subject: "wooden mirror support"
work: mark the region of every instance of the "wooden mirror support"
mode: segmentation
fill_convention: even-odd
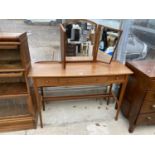
[[[67,44],[67,40],[66,31],[62,24],[60,24],[60,40],[61,54],[61,61],[64,69],[66,66],[66,56]]]

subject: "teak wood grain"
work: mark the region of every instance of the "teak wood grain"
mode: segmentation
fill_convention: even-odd
[[[155,80],[155,61],[153,60],[146,60],[142,61],[135,61],[129,62],[127,63],[129,67],[130,66],[136,68],[136,69],[147,77],[148,77],[152,80]],[[154,82],[151,83],[154,84]]]
[[[101,62],[91,63],[93,62],[73,63],[69,63],[66,65],[66,69],[63,69],[61,63],[44,62],[32,64],[32,66],[29,73],[29,77],[80,77],[85,76],[83,77],[96,76],[106,76],[123,75],[132,74],[133,72],[124,65],[120,63],[117,61],[112,61],[112,63],[110,64],[105,64]]]
[[[128,76],[128,75],[134,73],[124,65],[116,61],[114,61],[110,64],[105,64],[100,62],[92,63],[94,62],[68,63],[67,62],[66,69],[63,69],[61,63],[43,62],[32,64],[30,71],[28,76],[33,79],[34,88],[36,97],[37,98],[38,112],[40,116],[40,124],[42,128],[43,126],[41,108],[44,100],[60,100],[85,98],[89,98],[108,97],[108,98],[112,96],[111,91],[109,94],[83,95],[72,96],[56,97],[46,97],[42,95],[40,96],[39,91],[38,93],[38,88],[43,87],[64,86],[81,85],[110,84],[110,85],[114,83],[122,84],[122,88],[120,92],[120,96],[118,100],[117,101],[117,106],[118,106],[116,115],[115,119],[117,120],[120,109],[122,102],[123,97],[127,82]]]

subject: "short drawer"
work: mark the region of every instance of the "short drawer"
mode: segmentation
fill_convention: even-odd
[[[145,101],[144,101],[141,109],[141,113],[148,113],[155,112],[155,102]]]
[[[137,123],[135,124],[139,125],[141,124],[144,125],[151,125],[155,124],[155,113],[150,113],[152,114],[143,114],[139,115],[138,120],[137,118]]]
[[[155,92],[151,91],[147,91],[149,92],[146,92],[146,97],[145,95],[144,101],[150,101],[155,102]]]
[[[56,78],[57,77],[49,78],[38,78],[34,81],[36,81],[38,86],[63,86],[80,85],[89,85],[94,84],[92,85],[99,84],[107,84],[115,82],[113,83],[119,83],[125,80],[125,76],[109,76],[105,77],[105,76],[103,77],[70,77],[58,78],[60,77]]]

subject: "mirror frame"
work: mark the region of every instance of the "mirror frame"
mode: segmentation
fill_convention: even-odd
[[[66,56],[67,42],[66,30],[64,28],[62,24],[60,24],[59,28],[60,26],[60,42],[61,56],[61,61],[64,69],[65,67],[66,69],[66,59],[65,58]]]
[[[105,63],[110,64],[113,58],[119,43],[121,36],[123,31],[121,29],[117,29],[110,27],[102,25],[98,25],[97,35],[96,38],[97,36],[96,41],[97,39],[96,44],[96,51],[94,57],[95,61],[99,61]],[[113,54],[111,57],[110,61],[108,62],[102,61],[97,59],[98,50],[100,42],[100,36],[102,32],[101,33],[102,29],[105,30],[103,29],[107,29],[118,32],[119,34],[119,36],[114,49]]]
[[[70,19],[68,20],[62,24],[65,30],[66,30],[65,27],[66,25],[71,24],[75,24],[79,22],[86,22],[91,24],[94,25],[95,29],[94,40],[94,44],[92,53],[92,57],[86,57],[82,56],[78,58],[78,57],[71,56],[73,57],[70,58],[66,56],[66,54],[67,50],[65,50],[65,55],[64,53],[65,57],[65,62],[94,62],[95,60],[94,58],[96,50],[96,44],[97,46],[96,42],[96,38],[97,40],[96,36],[98,28],[98,25],[94,22],[90,20],[86,19]],[[67,58],[69,59],[67,61],[66,57]],[[67,48],[67,44],[66,47]]]

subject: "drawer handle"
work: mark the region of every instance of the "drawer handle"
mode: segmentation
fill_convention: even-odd
[[[147,117],[147,120],[151,120],[153,118],[151,117]]]
[[[153,107],[151,108],[155,109],[155,104],[151,106]]]

